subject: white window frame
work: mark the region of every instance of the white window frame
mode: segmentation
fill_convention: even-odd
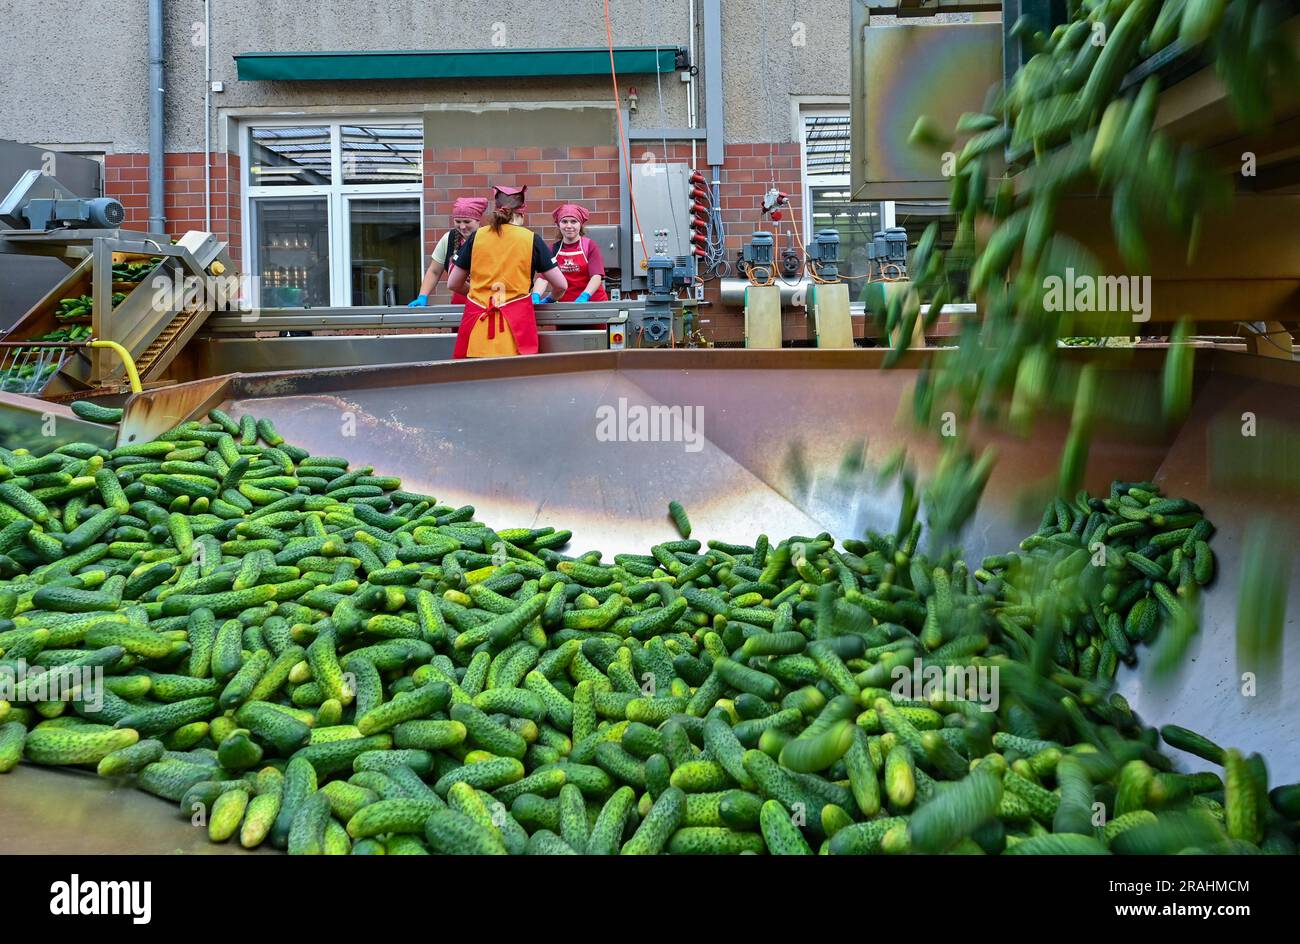
[[[412,195],[407,192],[394,192],[387,189],[386,185],[381,188],[371,186],[370,190],[383,189],[378,193],[345,193],[342,200],[340,223],[341,241],[346,265],[336,267],[341,269],[342,285],[338,287],[338,297],[348,299],[344,304],[354,306],[351,296],[352,287],[351,272],[352,251],[351,240],[351,205],[354,198],[381,200],[409,200]],[[423,243],[424,238],[423,219],[423,204],[421,199],[419,206],[421,222],[419,252],[420,262],[418,266],[419,274],[422,278],[425,269]],[[399,298],[394,304],[405,304]],[[336,268],[331,262],[331,273]]]
[[[326,197],[331,307],[351,307],[349,199],[354,196],[377,198],[416,198],[419,206],[420,230],[417,267],[422,275],[424,268],[423,238],[425,209],[423,200],[424,182],[379,184],[343,184],[341,127],[358,125],[373,126],[423,125],[421,113],[385,115],[279,117],[271,115],[251,117],[241,120],[238,125],[240,163],[242,256],[243,271],[253,273],[253,201],[263,198]],[[331,146],[331,184],[255,186],[250,183],[251,131],[260,127],[324,127],[329,130]],[[254,306],[261,307],[260,278],[253,281]]]
[[[847,99],[839,100],[820,99],[813,101],[804,100],[793,103],[795,129],[800,147],[800,159],[803,206],[802,221],[805,245],[811,245],[815,235],[812,226],[812,180],[809,172],[806,117],[831,116],[850,118],[850,106]],[[819,175],[816,182],[818,186],[841,187],[847,191],[851,188],[850,173]],[[887,228],[895,225],[895,207],[893,201],[881,201],[881,228]]]

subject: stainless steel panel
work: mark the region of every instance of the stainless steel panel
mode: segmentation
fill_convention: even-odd
[[[690,168],[684,163],[664,163],[657,161],[653,145],[641,143],[630,145],[633,165],[631,176],[631,195],[635,203],[640,232],[630,229],[632,275],[643,275],[642,261],[654,252],[656,241],[654,234],[657,230],[668,230],[666,253],[675,256],[688,254],[690,221],[689,178]],[[650,243],[648,247],[641,246],[641,236]]]
[[[866,7],[854,3],[851,49],[852,94],[851,103],[851,189],[854,200],[925,199],[947,200],[952,180],[943,175],[941,157],[912,147],[907,140],[918,117],[924,114],[936,120],[940,128],[952,128],[961,112],[983,112],[988,92],[1002,81],[1002,23],[987,23],[870,27]],[[991,165],[989,175],[998,177],[1002,168]]]
[[[190,345],[200,374],[207,376],[235,373],[346,367],[370,364],[390,364],[451,359],[455,334],[434,334],[276,338],[198,338]]]
[[[9,449],[26,448],[37,454],[44,454],[72,442],[89,442],[101,447],[112,449],[116,444],[116,435],[113,427],[87,421],[76,416],[67,406],[32,397],[12,393],[0,392],[0,446]],[[102,405],[116,405],[110,400],[101,400]]]
[[[620,264],[621,240],[622,228],[615,224],[599,224],[586,227],[588,237],[598,246],[607,269],[617,268]]]
[[[223,844],[209,843],[206,826],[198,828],[178,812],[178,805],[96,776],[93,772],[61,768],[45,768],[22,764],[0,780],[0,853],[32,855],[114,855],[233,854],[246,852],[236,841]],[[256,852],[271,855],[269,847]]]
[[[452,359],[456,334],[451,332],[395,335],[356,335],[280,338],[241,338],[221,337],[196,339],[191,347],[198,370],[205,376],[239,373],[413,363]],[[539,349],[542,354],[605,350],[609,347],[607,330],[539,331]]]

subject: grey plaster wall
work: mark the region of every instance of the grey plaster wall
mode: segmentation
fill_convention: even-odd
[[[452,82],[239,82],[232,56],[239,52],[377,49],[603,46],[607,40],[600,2],[585,0],[448,2],[436,3],[389,0],[211,0],[212,77],[226,89],[213,97],[213,130],[229,126],[222,119],[251,109],[290,112],[325,106],[370,111],[413,111],[423,106],[501,101],[605,101],[612,91],[605,79],[504,80],[461,87]],[[10,74],[0,88],[0,134],[20,141],[69,146],[101,145],[109,152],[144,151],[147,145],[147,0],[0,0],[0,57]],[[724,0],[722,9],[725,137],[729,143],[792,140],[791,97],[848,96],[850,0]],[[204,75],[203,0],[166,0],[167,151],[192,151],[202,148]],[[616,45],[689,45],[688,0],[611,0],[613,38]],[[687,85],[675,74],[622,78],[639,89],[639,109],[630,117],[633,127],[684,126],[687,122]],[[44,36],[57,54],[32,55]],[[702,61],[702,29],[696,51]]]

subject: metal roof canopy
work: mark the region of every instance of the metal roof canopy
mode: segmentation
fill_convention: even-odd
[[[605,47],[578,47],[574,48],[490,49],[288,52],[249,52],[235,55],[238,80],[341,80],[535,77],[566,75],[608,75],[610,71],[610,50]],[[672,72],[687,67],[685,49],[675,46],[614,47],[614,69],[623,74]]]

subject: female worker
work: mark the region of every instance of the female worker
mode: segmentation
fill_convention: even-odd
[[[531,288],[539,274],[557,295],[564,292],[568,285],[541,237],[512,220],[524,212],[526,187],[517,188],[498,186],[494,188],[494,209],[487,225],[470,234],[453,261],[448,278],[449,290],[468,295],[454,351],[455,358],[534,354],[539,349]]]
[[[603,286],[605,269],[600,251],[595,242],[585,235],[585,224],[589,218],[589,212],[579,204],[565,203],[552,212],[562,238],[550,247],[555,260],[566,279],[567,287],[562,296],[554,299],[561,302],[607,301],[608,297]],[[545,303],[553,299],[542,296],[545,287],[539,278],[533,289],[535,303]]]
[[[476,230],[487,207],[487,199],[480,197],[459,197],[454,203],[451,216],[453,228],[444,234],[435,247],[430,264],[424,276],[419,295],[407,307],[424,307],[442,275],[448,268],[466,239]],[[453,292],[452,303],[463,305],[468,299],[463,295]]]

